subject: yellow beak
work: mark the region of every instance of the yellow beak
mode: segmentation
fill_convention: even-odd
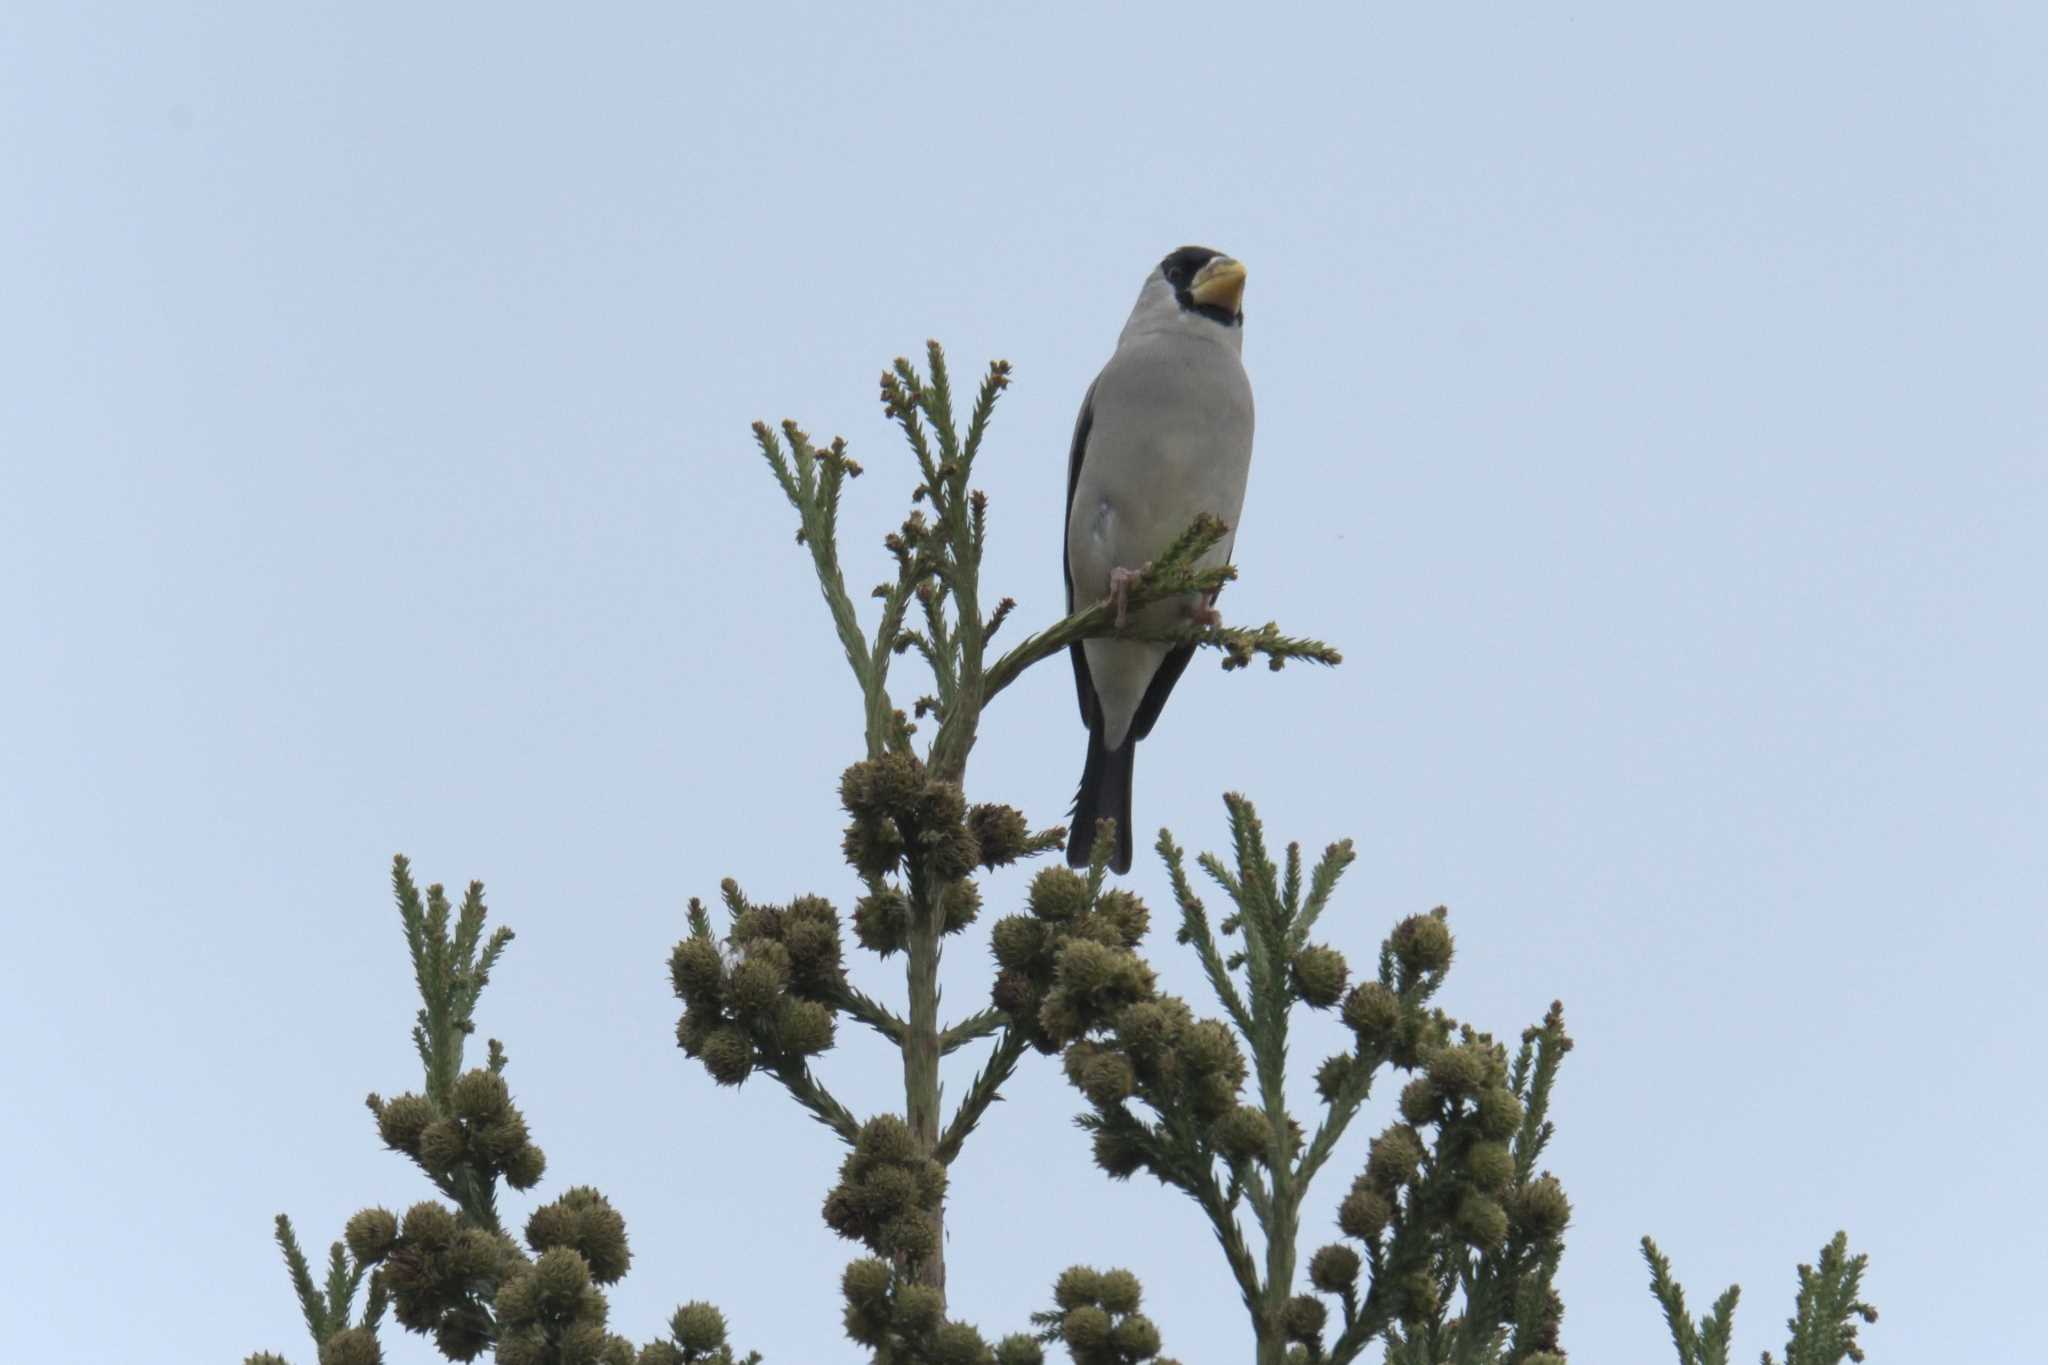
[[[1190,294],[1198,304],[1219,307],[1234,314],[1239,311],[1247,273],[1244,264],[1227,257],[1218,257],[1213,259],[1198,272],[1191,283]]]

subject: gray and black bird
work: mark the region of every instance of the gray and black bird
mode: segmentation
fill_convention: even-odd
[[[1253,439],[1253,397],[1241,360],[1245,266],[1218,251],[1189,245],[1166,256],[1147,278],[1114,353],[1084,397],[1070,449],[1064,558],[1069,612],[1108,597],[1124,619],[1123,600],[1136,576],[1205,512],[1232,529],[1199,563],[1202,567],[1228,562],[1245,493]],[[1132,863],[1132,776],[1135,745],[1149,734],[1195,647],[1115,639],[1093,639],[1070,647],[1079,707],[1090,736],[1066,852],[1071,866],[1088,865],[1100,817],[1116,819],[1116,847],[1109,866],[1122,874]],[[1186,619],[1214,622],[1213,601],[1184,598],[1154,603],[1135,614],[1139,623],[1164,627]]]

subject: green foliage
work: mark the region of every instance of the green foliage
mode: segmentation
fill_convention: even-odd
[[[1246,1304],[1261,1360],[1349,1361],[1378,1340],[1400,1361],[1482,1362],[1554,1348],[1560,1308],[1550,1288],[1570,1210],[1555,1180],[1534,1167],[1551,1130],[1546,1113],[1558,1062],[1570,1045],[1559,1008],[1526,1034],[1518,1057],[1429,1005],[1450,968],[1454,946],[1443,910],[1401,921],[1382,944],[1377,978],[1346,987],[1351,968],[1338,948],[1309,941],[1354,853],[1348,841],[1332,845],[1306,877],[1298,844],[1275,866],[1251,803],[1228,796],[1234,861],[1205,855],[1198,861],[1234,907],[1216,927],[1187,877],[1184,854],[1164,832],[1158,842],[1182,916],[1177,941],[1194,950],[1224,1018],[1200,1019],[1184,1000],[1160,993],[1138,950],[1148,916],[1128,893],[1103,891],[1100,865],[1087,877],[1041,873],[1029,915],[997,924],[998,1003],[1024,1017],[1036,1043],[1062,1047],[1066,1074],[1092,1107],[1081,1119],[1103,1171],[1120,1180],[1142,1170],[1190,1197],[1208,1218]],[[1309,1286],[1336,1301],[1337,1311],[1295,1285],[1301,1207],[1311,1185],[1370,1096],[1377,1075],[1388,1068],[1410,1074],[1397,1121],[1380,1134],[1338,1214],[1339,1230],[1354,1244],[1330,1243],[1310,1258]],[[1355,1044],[1317,1069],[1323,1112],[1311,1134],[1286,1105],[1286,1063],[1293,1008],[1330,1009],[1339,1005]],[[1239,1218],[1247,1207],[1263,1233],[1264,1263],[1253,1255]]]
[[[992,944],[998,974],[991,994],[995,1007],[1004,1012],[1029,1046],[1052,1055],[1080,1033],[1083,1020],[1093,1018],[1114,999],[1148,997],[1152,989],[1151,970],[1134,953],[1149,928],[1149,912],[1140,899],[1127,891],[1105,889],[1106,863],[1113,840],[1097,840],[1097,855],[1086,875],[1061,865],[1038,872],[1028,889],[1025,913],[1005,917],[994,926]]]
[[[694,899],[689,908],[690,933],[670,954],[670,977],[676,994],[686,1005],[677,1027],[678,1045],[720,1085],[740,1085],[758,1068],[775,1076],[821,1120],[850,1142],[856,1122],[811,1076],[807,1060],[829,1049],[836,1038],[837,1016],[851,1000],[844,972],[839,916],[827,901],[803,896],[786,906],[754,905],[729,878],[722,890],[731,923],[723,944],[714,938],[708,912]]]
[[[1783,1365],[1838,1365],[1845,1357],[1859,1365],[1866,1358],[1858,1340],[1859,1325],[1877,1321],[1877,1310],[1860,1299],[1861,1281],[1868,1262],[1867,1254],[1849,1255],[1846,1232],[1839,1232],[1821,1251],[1817,1266],[1803,1264],[1798,1267],[1799,1290],[1793,1316],[1786,1321],[1789,1333]],[[1680,1365],[1728,1365],[1734,1312],[1740,1296],[1740,1286],[1730,1286],[1697,1322],[1690,1317],[1682,1288],[1672,1279],[1670,1262],[1647,1235],[1640,1244],[1651,1272],[1651,1290],[1664,1312]],[[1775,1357],[1767,1350],[1762,1355],[1763,1365],[1775,1365]]]
[[[907,1123],[895,1115],[882,1115],[862,1125],[853,1150],[841,1165],[839,1182],[825,1199],[824,1219],[839,1235],[860,1241],[879,1254],[915,1265],[934,1252],[939,1232],[932,1213],[942,1204],[947,1179],[945,1167],[923,1150]]]
[[[992,1347],[975,1327],[946,1317],[942,1291],[904,1276],[883,1260],[868,1258],[850,1263],[840,1282],[845,1306],[843,1321],[848,1339],[871,1350],[876,1365],[1042,1365],[1043,1353],[1031,1336],[1011,1335]]]
[[[1032,1315],[1032,1322],[1040,1328],[1039,1340],[1063,1344],[1075,1365],[1137,1365],[1148,1360],[1157,1365],[1178,1365],[1173,1359],[1159,1355],[1162,1340],[1157,1326],[1139,1310],[1143,1293],[1137,1277],[1125,1269],[1101,1271],[1078,1264],[1065,1270],[1055,1282],[1053,1308]]]
[[[499,927],[486,942],[481,935],[487,915],[481,882],[470,882],[451,936],[449,931],[450,905],[440,884],[429,885],[424,904],[403,855],[394,858],[392,882],[422,1004],[412,1036],[427,1076],[427,1091],[437,1105],[446,1105],[462,1060],[464,1039],[474,1031],[473,1012],[492,968],[514,936],[509,928]]]
[[[352,1320],[354,1300],[369,1267],[369,1258],[345,1250],[342,1241],[331,1244],[324,1283],[317,1287],[288,1216],[279,1213],[275,1221],[275,1237],[286,1263],[291,1283],[319,1359],[326,1365],[333,1360],[360,1360],[370,1365],[382,1358],[375,1333],[388,1304],[387,1295],[380,1281],[373,1280],[360,1317]],[[286,1365],[282,1357],[264,1351],[247,1357],[244,1365]]]
[[[417,1201],[402,1215],[368,1206],[348,1220],[343,1241],[332,1246],[324,1289],[316,1288],[287,1218],[279,1215],[276,1234],[321,1365],[377,1365],[383,1359],[378,1329],[387,1309],[405,1330],[430,1337],[445,1359],[470,1362],[490,1352],[501,1365],[758,1365],[758,1354],[738,1359],[724,1343],[723,1319],[705,1305],[688,1305],[672,1320],[670,1337],[640,1348],[608,1330],[604,1287],[619,1281],[632,1262],[623,1218],[597,1189],[577,1186],[530,1213],[523,1249],[501,1225],[496,1186],[525,1190],[538,1183],[546,1163],[504,1081],[507,1057],[497,1040],[489,1040],[486,1066],[463,1070],[462,1055],[479,997],[512,934],[502,927],[486,938],[482,884],[472,883],[456,915],[438,883],[419,893],[404,857],[397,857],[391,878],[422,1004],[412,1033],[424,1075],[423,1091],[367,1100],[385,1146],[408,1156],[449,1202]],[[783,953],[777,985],[808,986],[825,972],[805,930],[816,916],[785,915],[755,929]],[[369,1286],[361,1316],[351,1321],[351,1305],[367,1274]],[[283,1365],[283,1358],[263,1352],[248,1361]]]

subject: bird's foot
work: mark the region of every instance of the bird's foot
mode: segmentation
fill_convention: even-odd
[[[1128,602],[1130,589],[1150,567],[1149,563],[1138,568],[1115,567],[1110,571],[1108,599],[1115,608],[1115,625],[1120,630],[1126,627],[1128,619]]]
[[[1206,628],[1220,627],[1222,619],[1220,613],[1215,606],[1213,599],[1205,598],[1188,608],[1188,617],[1195,625]]]

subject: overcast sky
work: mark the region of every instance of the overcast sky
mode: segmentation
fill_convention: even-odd
[[[2048,388],[2047,10],[2029,3],[1667,6],[1331,7],[1285,19],[1242,8],[72,4],[0,12],[0,1003],[10,1200],[0,1357],[214,1362],[264,1347],[313,1360],[269,1234],[280,1209],[321,1249],[357,1208],[431,1193],[375,1136],[361,1096],[414,1088],[411,981],[386,880],[396,850],[428,880],[485,880],[494,917],[519,933],[479,1011],[550,1166],[540,1197],[594,1183],[625,1212],[637,1258],[612,1298],[614,1328],[645,1341],[679,1300],[711,1298],[772,1365],[845,1359],[836,1279],[854,1254],[817,1215],[841,1152],[771,1084],[720,1091],[675,1049],[665,961],[687,902],[729,875],[766,900],[813,890],[851,908],[834,783],[859,746],[859,702],[748,422],[794,416],[867,465],[844,507],[849,578],[875,582],[913,477],[873,398],[878,369],[938,336],[965,373],[1000,354],[1017,366],[978,473],[993,502],[988,590],[1016,596],[1019,633],[1058,615],[1064,460],[1073,414],[1153,263],[1189,241],[1242,257],[1259,436],[1225,617],[1328,637],[1348,655],[1335,672],[1192,669],[1137,764],[1137,822],[1197,849],[1226,847],[1221,791],[1250,793],[1278,839],[1359,844],[1327,933],[1362,966],[1399,916],[1448,903],[1460,950],[1442,1004],[1506,1036],[1562,997],[1578,1044],[1559,1084],[1552,1166],[1577,1205],[1562,1276],[1568,1348],[1588,1365],[1673,1359],[1635,1244],[1655,1234],[1700,1307],[1739,1280],[1738,1356],[1782,1347],[1795,1266],[1841,1227],[1871,1256],[1872,1360],[2018,1361],[2038,1348],[2043,918],[2048,871]],[[1069,1262],[1135,1269],[1171,1353],[1192,1364],[1249,1357],[1242,1309],[1199,1214],[1153,1182],[1113,1186],[1093,1170],[1056,1065],[1034,1058],[956,1166],[949,1224],[953,1310],[996,1335],[1019,1328]],[[976,756],[970,793],[1062,820],[1084,753],[1063,661],[1001,698]],[[1027,872],[1008,872],[945,963],[949,1013],[986,1000],[986,925],[1018,905]],[[820,1071],[858,1112],[902,1105],[890,1059],[852,1033]],[[1330,1214],[1394,1096],[1392,1084],[1318,1188],[1303,1251],[1336,1235]],[[1165,931],[1151,945],[1169,986],[1209,1005]],[[1164,876],[1143,857],[1130,883],[1164,912]],[[1303,1075],[1334,1041],[1319,1020],[1295,1054]],[[900,973],[861,956],[859,981],[900,995]],[[388,1360],[439,1358],[392,1326]]]

